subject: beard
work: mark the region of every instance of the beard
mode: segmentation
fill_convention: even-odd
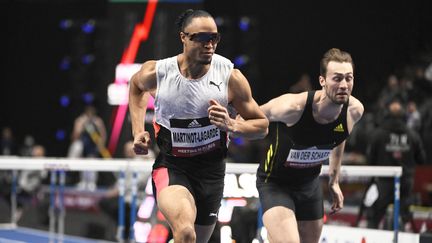
[[[326,95],[334,104],[339,105],[343,105],[348,103],[349,98],[349,94],[346,95],[346,98],[342,99],[337,99],[337,96],[335,95],[330,94],[327,89],[325,89]]]

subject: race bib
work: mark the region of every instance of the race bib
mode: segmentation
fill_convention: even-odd
[[[302,149],[298,149],[292,148],[289,153],[285,163],[285,167],[293,167],[300,168],[311,167],[315,166],[320,165],[329,159],[330,154],[332,150],[333,149],[319,149],[316,147],[309,147],[311,148]]]
[[[170,119],[170,126],[172,146],[172,155],[180,157],[189,157],[197,155],[206,153],[215,149],[220,148],[220,141],[221,137],[220,130],[214,125],[212,125],[207,117],[202,118],[194,119]]]

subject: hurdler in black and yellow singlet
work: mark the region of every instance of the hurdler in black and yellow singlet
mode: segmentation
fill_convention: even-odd
[[[262,160],[258,170],[258,176],[266,181],[271,180],[275,180],[283,182],[300,183],[310,181],[319,175],[322,164],[327,162],[332,149],[341,143],[347,138],[349,134],[347,126],[347,112],[348,104],[344,105],[338,118],[333,122],[326,124],[320,124],[315,121],[312,110],[312,104],[315,91],[309,91],[307,101],[302,115],[298,122],[289,128],[285,123],[277,122],[270,123],[269,132],[271,143],[268,149],[266,158]]]
[[[309,91],[306,104],[301,117],[297,123],[289,128],[285,123],[277,122],[271,123],[269,129],[269,137],[271,141],[266,157],[260,163],[257,174],[257,188],[259,192],[262,207],[264,212],[271,208],[278,206],[286,207],[292,209],[295,213],[297,220],[316,220],[322,218],[324,213],[323,204],[323,198],[319,176],[321,170],[322,164],[328,161],[332,149],[341,143],[347,138],[349,134],[347,126],[347,112],[348,104],[344,105],[338,118],[333,122],[326,124],[320,124],[316,122],[313,116],[312,105],[315,91]]]

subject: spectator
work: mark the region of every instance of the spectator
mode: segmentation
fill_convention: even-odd
[[[384,109],[388,102],[396,97],[400,94],[400,89],[399,80],[397,76],[393,74],[392,74],[388,76],[386,85],[381,91],[378,97],[379,97],[378,104],[378,109],[380,110]]]
[[[388,107],[388,113],[384,118],[382,122],[374,132],[369,143],[368,156],[368,160],[371,165],[392,166],[402,166],[403,170],[401,180],[400,196],[401,208],[400,206],[402,222],[406,226],[412,222],[412,215],[408,207],[413,203],[413,196],[412,192],[414,181],[414,172],[416,164],[421,164],[425,162],[425,157],[422,142],[418,134],[407,126],[404,119],[404,112],[400,101],[396,100],[390,103]],[[389,178],[377,177],[367,191],[364,202],[364,206],[366,206],[367,226],[370,228],[378,228],[383,217],[386,213],[388,205],[394,201],[394,182],[393,178]],[[410,225],[414,228],[414,223]]]
[[[421,117],[420,113],[417,108],[417,105],[415,101],[409,101],[407,105],[407,126],[411,129],[415,130],[416,132],[420,132],[421,124]]]
[[[96,108],[92,105],[87,105],[84,110],[84,112],[77,117],[74,122],[74,126],[72,134],[72,142],[67,156],[77,158],[81,157],[88,158],[111,157],[105,146],[107,132],[104,122],[97,114]],[[96,189],[98,181],[98,172],[90,171],[84,171],[80,173],[80,181],[78,184],[78,189],[92,190]],[[108,182],[105,181],[100,184],[109,184],[110,180],[108,178]],[[76,175],[71,173],[70,173],[67,175]],[[105,172],[104,177],[108,177]],[[111,175],[113,173],[107,173]]]
[[[8,156],[15,155],[16,153],[16,146],[14,138],[12,129],[9,127],[3,127],[1,132],[0,145],[0,155]],[[12,179],[12,173],[13,172],[9,171],[0,170],[0,199],[2,199],[8,203],[10,202],[11,187]]]
[[[32,149],[31,156],[34,157],[40,158],[41,157],[45,157],[46,154],[45,147],[41,145],[35,144]]]
[[[427,162],[428,164],[432,164],[432,148],[432,135],[432,98],[429,98],[422,106],[420,109],[421,119],[421,126],[420,133],[425,146],[426,150],[426,156]]]
[[[18,182],[18,206],[23,207],[26,205],[31,204],[34,198],[42,185],[43,181],[47,179],[48,175],[47,171],[33,170],[24,170],[20,172]],[[45,147],[38,144],[32,146],[29,156],[36,158],[41,158],[45,157]]]
[[[426,79],[425,71],[425,67],[422,66],[422,65],[418,65],[413,68],[414,75],[413,80],[413,89],[411,93],[411,98],[418,104],[419,104],[423,103],[432,92],[432,83]]]
[[[16,153],[16,146],[12,130],[10,127],[4,127],[2,130],[0,145],[0,155],[15,155]]]
[[[74,122],[74,126],[72,134],[72,144],[77,142],[82,144],[80,146],[74,145],[77,147],[81,147],[82,149],[76,151],[68,157],[92,157],[92,158],[104,156],[103,151],[100,151],[105,148],[106,136],[106,128],[104,122],[97,114],[96,107],[89,105],[85,107],[84,112],[76,118]]]
[[[31,157],[32,155],[33,146],[35,145],[34,137],[28,134],[24,137],[24,141],[22,146],[20,148],[19,154],[20,156]]]

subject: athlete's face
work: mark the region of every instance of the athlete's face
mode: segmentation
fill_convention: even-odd
[[[217,28],[216,24],[212,18],[208,17],[199,17],[193,19],[189,25],[180,33],[181,39],[184,45],[184,52],[187,57],[201,64],[210,64],[215,51],[220,38]]]
[[[351,63],[345,62],[338,62],[330,61],[327,66],[327,72],[326,77],[319,76],[320,83],[326,95],[333,103],[338,104],[345,104],[351,94],[353,87],[354,83],[353,68]]]

